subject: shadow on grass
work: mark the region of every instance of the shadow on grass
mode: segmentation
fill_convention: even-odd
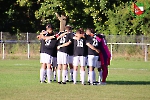
[[[107,84],[120,85],[150,85],[150,81],[107,81]]]

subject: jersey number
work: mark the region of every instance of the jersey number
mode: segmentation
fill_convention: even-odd
[[[51,40],[46,40],[48,41],[44,41],[46,42],[45,45],[45,46],[49,46],[51,42]]]
[[[64,36],[60,39],[60,43],[65,43],[66,37]]]
[[[98,46],[98,42],[94,37],[93,40],[93,46],[96,46],[94,47]]]
[[[77,47],[83,47],[83,40],[81,39],[79,40],[77,40]]]

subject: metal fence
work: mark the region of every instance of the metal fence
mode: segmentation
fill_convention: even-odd
[[[106,35],[106,39],[112,55],[112,59],[119,59],[136,60],[140,60],[149,61],[150,59],[150,47],[149,49],[150,41],[150,36],[146,36],[142,35],[138,36],[134,35]],[[1,44],[0,55],[2,59],[39,59],[39,54],[40,44],[36,37],[38,35],[35,33],[20,33],[16,35],[12,35],[7,32],[1,32],[0,37],[1,38],[0,41]]]

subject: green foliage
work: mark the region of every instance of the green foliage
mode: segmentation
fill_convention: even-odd
[[[0,22],[2,25],[0,26],[0,30],[2,31],[17,32],[35,32],[39,31],[43,29],[45,24],[48,23],[52,23],[57,31],[59,30],[59,19],[58,21],[55,15],[55,12],[61,13],[65,12],[68,18],[68,24],[72,26],[76,29],[81,27],[86,28],[90,27],[96,29],[98,33],[113,34],[125,34],[123,35],[130,34],[139,35],[141,34],[148,35],[150,31],[149,30],[150,24],[149,20],[150,12],[149,14],[150,8],[150,0],[138,0],[136,1],[144,3],[145,16],[142,18],[132,16],[133,8],[133,2],[135,2],[135,0],[1,0],[0,6],[1,16]]]

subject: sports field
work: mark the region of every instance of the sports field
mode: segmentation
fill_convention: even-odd
[[[150,62],[136,61],[118,60],[114,60],[111,62],[111,66],[109,66],[109,74],[107,80],[107,85],[103,85],[93,86],[86,85],[84,86],[79,83],[75,85],[68,83],[66,85],[60,84],[60,85],[54,82],[50,84],[44,84],[46,83],[41,84],[39,81],[39,73],[40,65],[38,60],[0,60],[0,100],[150,100]]]

